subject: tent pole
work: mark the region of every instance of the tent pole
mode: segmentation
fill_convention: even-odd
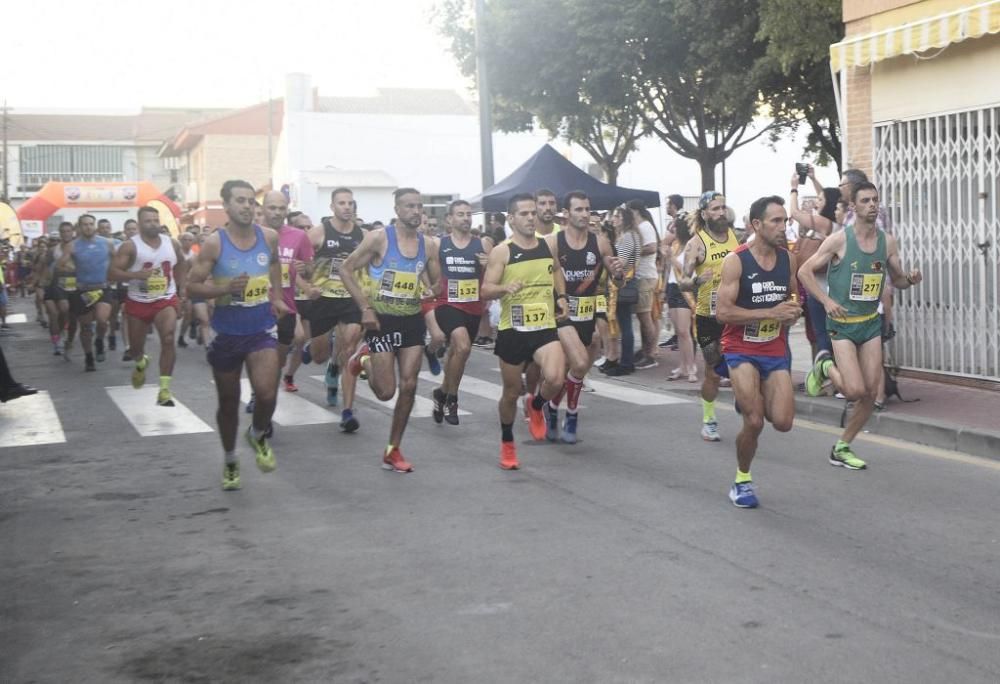
[[[483,190],[490,187],[494,184],[494,172],[492,134],[492,124],[491,101],[484,53],[482,23],[485,12],[485,0],[475,0],[476,50],[477,76],[477,84],[479,99],[479,115],[482,185]]]

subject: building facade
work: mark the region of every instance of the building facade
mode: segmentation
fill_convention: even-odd
[[[902,261],[921,269],[926,280],[920,287],[898,294],[896,355],[903,368],[996,383],[1000,376],[1000,120],[1000,1],[924,0],[844,0],[845,39],[830,49],[844,138],[844,157],[848,165],[866,170],[878,187],[900,243]]]

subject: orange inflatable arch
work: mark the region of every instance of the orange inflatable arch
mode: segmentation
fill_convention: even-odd
[[[176,220],[180,215],[180,208],[167,197],[151,182],[141,181],[137,182],[105,183],[77,183],[47,182],[38,193],[17,209],[17,216],[22,221],[44,221],[61,208],[99,209],[104,208],[138,207],[148,205],[156,207],[161,214],[161,223],[169,226],[173,224],[172,232],[176,230]]]

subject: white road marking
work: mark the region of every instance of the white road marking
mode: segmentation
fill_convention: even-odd
[[[156,404],[158,387],[150,385],[137,390],[130,385],[105,388],[109,396],[137,432],[143,437],[203,433],[214,432],[214,429],[186,407],[174,396],[175,407],[161,407]]]
[[[589,398],[609,398],[637,405],[647,406],[652,405],[667,405],[685,403],[690,403],[691,400],[667,394],[639,389],[629,385],[596,380],[588,377],[587,381],[596,391]]]
[[[6,317],[6,321],[8,324],[15,323],[26,323],[28,319],[26,314],[22,313],[14,313],[10,314]]]
[[[66,439],[56,410],[48,392],[41,391],[34,395],[19,398],[0,405],[0,447],[24,447],[45,444],[65,443]]]
[[[358,379],[356,397],[391,412],[394,409],[398,392],[389,400],[384,402],[378,399],[371,390],[366,381]],[[417,394],[411,413],[411,418],[423,418],[432,417],[433,403],[430,399]],[[324,375],[309,376],[316,381],[325,382]],[[471,415],[471,413],[459,408],[458,415]],[[418,386],[418,392],[422,389]]]
[[[284,426],[323,424],[339,422],[340,418],[339,414],[321,407],[306,399],[280,390],[275,411],[273,415],[273,421],[278,424]],[[241,401],[245,404],[251,396],[251,386],[248,378],[241,378]]]
[[[468,375],[464,375],[458,390],[460,394],[470,394],[491,400],[498,400],[502,392],[502,387],[501,385],[478,379]],[[436,377],[427,371],[420,372],[420,379],[428,382],[438,384],[440,376]]]

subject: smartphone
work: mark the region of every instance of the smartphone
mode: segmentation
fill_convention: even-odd
[[[809,169],[809,165],[806,163],[796,163],[795,166],[796,172],[799,177],[799,184],[801,185],[805,184],[808,175]]]

